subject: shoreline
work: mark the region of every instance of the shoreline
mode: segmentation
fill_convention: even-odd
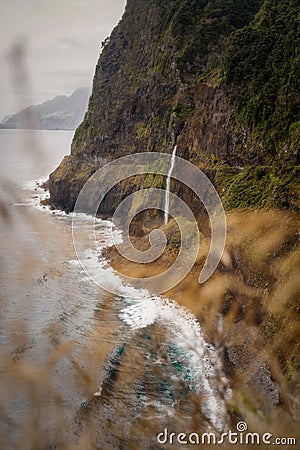
[[[232,417],[246,417],[249,413],[249,406],[241,392],[247,392],[252,398],[252,408],[255,421],[260,413],[264,417],[271,417],[274,422],[274,430],[279,424],[277,420],[278,414],[283,417],[285,424],[294,430],[289,418],[290,397],[296,396],[296,381],[297,367],[290,368],[290,373],[286,373],[287,368],[282,366],[280,375],[274,369],[281,357],[279,346],[282,342],[285,349],[285,360],[290,361],[293,356],[293,346],[288,344],[291,338],[296,343],[297,335],[283,336],[279,325],[281,316],[286,314],[284,310],[274,313],[274,306],[271,301],[279,285],[284,290],[280,265],[290,257],[296,257],[297,230],[299,223],[299,218],[295,212],[274,210],[227,211],[228,229],[227,243],[222,259],[216,272],[208,282],[201,286],[198,285],[198,277],[208,251],[208,242],[202,234],[203,242],[196,263],[190,273],[180,284],[164,294],[162,298],[172,298],[181,307],[192,313],[200,324],[207,342],[212,344],[220,356],[225,376],[229,381],[233,394],[230,408]],[[117,273],[124,271],[126,275],[148,277],[165,269],[174,258],[178,249],[178,242],[173,242],[159,261],[146,266],[128,263],[116,250],[114,246],[106,246],[100,254]],[[146,250],[148,241],[147,235],[134,235],[131,242],[142,251]],[[288,317],[292,324],[296,324],[296,315],[289,310]],[[98,218],[109,220],[109,215],[100,214]],[[169,238],[173,231],[173,226],[169,224]],[[150,224],[143,223],[144,228],[148,229]]]
[[[236,393],[249,389],[252,394],[252,408],[266,416],[276,417],[279,410],[287,418],[291,407],[289,397],[297,395],[297,365],[291,367],[291,357],[295,362],[296,354],[300,357],[300,351],[297,345],[297,315],[290,303],[299,287],[295,270],[291,267],[290,279],[291,291],[287,292],[282,275],[287,272],[286,261],[300,257],[297,250],[299,218],[296,213],[289,211],[267,210],[254,210],[250,211],[231,211],[227,213],[228,231],[226,247],[221,261],[215,273],[204,285],[198,285],[198,278],[208,250],[208,241],[201,246],[195,266],[183,281],[162,296],[171,297],[181,306],[192,312],[200,324],[207,342],[212,343],[221,356],[225,374]],[[104,249],[104,256],[116,271],[135,277],[149,277],[164,271],[174,260],[178,242],[167,246],[166,253],[156,262],[145,265],[141,265],[129,262],[118,253],[114,246]],[[147,237],[132,236],[132,244],[143,251],[149,246]],[[243,416],[250,406],[242,403],[239,396],[234,396],[233,403]],[[287,305],[276,306],[275,302],[281,291],[289,296],[286,300]],[[284,333],[280,325],[282,320],[290,326],[292,333]],[[280,366],[281,372],[277,374],[275,369],[282,359],[283,348],[286,362]],[[172,224],[168,233],[173,230]],[[289,374],[285,365],[289,366]]]
[[[288,307],[275,315],[273,298],[286,285],[282,277],[287,273],[293,278],[293,266],[286,266],[288,259],[296,257],[296,229],[300,221],[295,213],[280,211],[245,211],[227,213],[228,227],[227,246],[218,270],[208,282],[200,286],[197,280],[207,252],[208,234],[202,237],[199,255],[195,266],[184,281],[165,294],[196,317],[207,345],[211,345],[221,364],[221,369],[216,369],[218,374],[227,380],[233,396],[226,400],[230,425],[243,418],[255,432],[261,421],[266,425],[269,419],[267,431],[277,430],[283,423],[286,428],[282,434],[296,435],[290,412],[292,406],[290,396],[296,398],[295,371],[291,366],[294,348],[293,343],[296,320],[294,312]],[[127,330],[129,336],[137,336],[147,343],[147,339],[157,335],[158,323],[151,323],[155,302],[140,299],[138,305],[123,304],[116,322],[116,331],[121,318],[123,332]],[[87,395],[78,412],[80,427],[88,426],[91,414],[98,430],[101,414],[105,415],[106,407],[114,393],[122,387],[128,372],[120,367],[110,383],[107,378],[102,386],[101,396]],[[104,249],[103,255],[111,266],[115,265],[116,271],[131,270],[137,275],[150,276],[152,271],[164,270],[177,253],[179,243],[173,224],[169,223],[166,230],[170,244],[164,257],[151,267],[131,266],[122,260],[113,247]],[[170,304],[167,304],[159,323],[167,323],[171,330],[181,321],[182,334],[176,334],[176,339],[181,339],[184,348],[193,346],[195,339],[189,332],[188,316],[183,321],[179,307],[172,310],[173,323],[169,322]],[[276,372],[274,358],[283,357],[278,352],[279,343],[285,355],[290,368],[283,378]],[[128,361],[133,365],[130,377],[138,377],[134,372],[135,359],[138,354],[133,347],[127,348],[127,354],[119,360],[126,369]],[[133,236],[133,244],[143,250],[147,248],[148,236]],[[96,347],[101,338],[101,329],[93,333],[96,360],[101,350]],[[119,350],[123,346],[122,335],[117,343],[113,340],[110,347]],[[154,375],[161,366],[149,359]],[[108,294],[104,304],[113,300]],[[158,333],[158,340],[163,340],[165,335]],[[144,222],[144,226],[147,231],[151,224]],[[218,390],[217,395],[222,397],[224,392]],[[106,311],[109,315],[109,305],[105,304]],[[174,376],[180,377],[174,369]],[[96,261],[100,253],[94,255]],[[219,383],[220,390],[225,387]],[[123,403],[118,400],[121,409]],[[292,300],[290,294],[287,302]],[[154,407],[153,414],[157,413]]]

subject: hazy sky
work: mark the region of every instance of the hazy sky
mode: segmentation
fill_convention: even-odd
[[[121,17],[127,0],[0,0],[0,123],[4,115],[15,112],[29,104],[42,102],[61,94],[69,94],[78,87],[91,85],[102,42],[110,33]]]

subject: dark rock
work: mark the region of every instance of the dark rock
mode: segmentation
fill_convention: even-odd
[[[265,364],[260,366],[256,372],[253,376],[250,382],[252,389],[253,395],[256,396],[259,401],[261,410],[266,414],[270,414],[279,403],[280,401],[279,391],[279,387],[277,383],[271,378],[271,373]]]

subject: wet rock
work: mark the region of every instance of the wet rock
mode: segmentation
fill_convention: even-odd
[[[279,387],[277,383],[271,378],[271,373],[266,364],[260,366],[256,372],[253,376],[250,383],[253,388],[253,393],[256,394],[260,404],[261,410],[266,414],[270,414],[279,403],[280,401],[279,391]]]

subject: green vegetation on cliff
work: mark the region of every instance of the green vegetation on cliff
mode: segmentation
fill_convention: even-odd
[[[198,75],[208,71],[223,64],[224,49],[226,49],[226,38],[237,29],[242,28],[250,23],[262,2],[259,0],[242,0],[238,1],[230,0],[217,0],[213,1],[201,0],[178,0],[173,7],[170,16],[172,15],[171,25],[171,31],[175,41],[178,52],[178,63],[183,77],[188,77],[189,74]]]
[[[286,159],[296,160],[300,135],[299,108],[300,104],[299,93],[299,80],[300,66],[299,51],[300,47],[299,22],[299,3],[295,0],[278,1],[274,0],[236,1],[232,0],[200,1],[177,1],[173,8],[174,15],[171,24],[171,28],[178,51],[178,65],[183,79],[193,83],[197,75],[201,77],[218,67],[220,71],[219,83],[225,87],[229,94],[229,99],[234,109],[233,119],[246,125],[256,138],[263,140],[265,152],[277,157],[278,152]]]
[[[220,169],[217,171],[216,182],[220,190],[222,196],[223,204],[226,209],[245,208],[273,208],[282,208],[299,209],[299,185],[300,167],[287,165],[283,166],[277,165],[272,166],[249,166],[243,170],[235,169]]]
[[[263,138],[265,149],[275,157],[279,154],[286,159],[296,160],[299,144],[300,132],[299,109],[300,105],[299,88],[300,59],[299,55],[300,43],[299,27],[300,23],[299,10],[299,4],[297,0],[266,0],[252,22],[247,26],[232,33],[230,37],[227,55],[225,62],[226,81],[230,94],[230,100],[235,108],[236,118],[247,125],[257,138]]]

